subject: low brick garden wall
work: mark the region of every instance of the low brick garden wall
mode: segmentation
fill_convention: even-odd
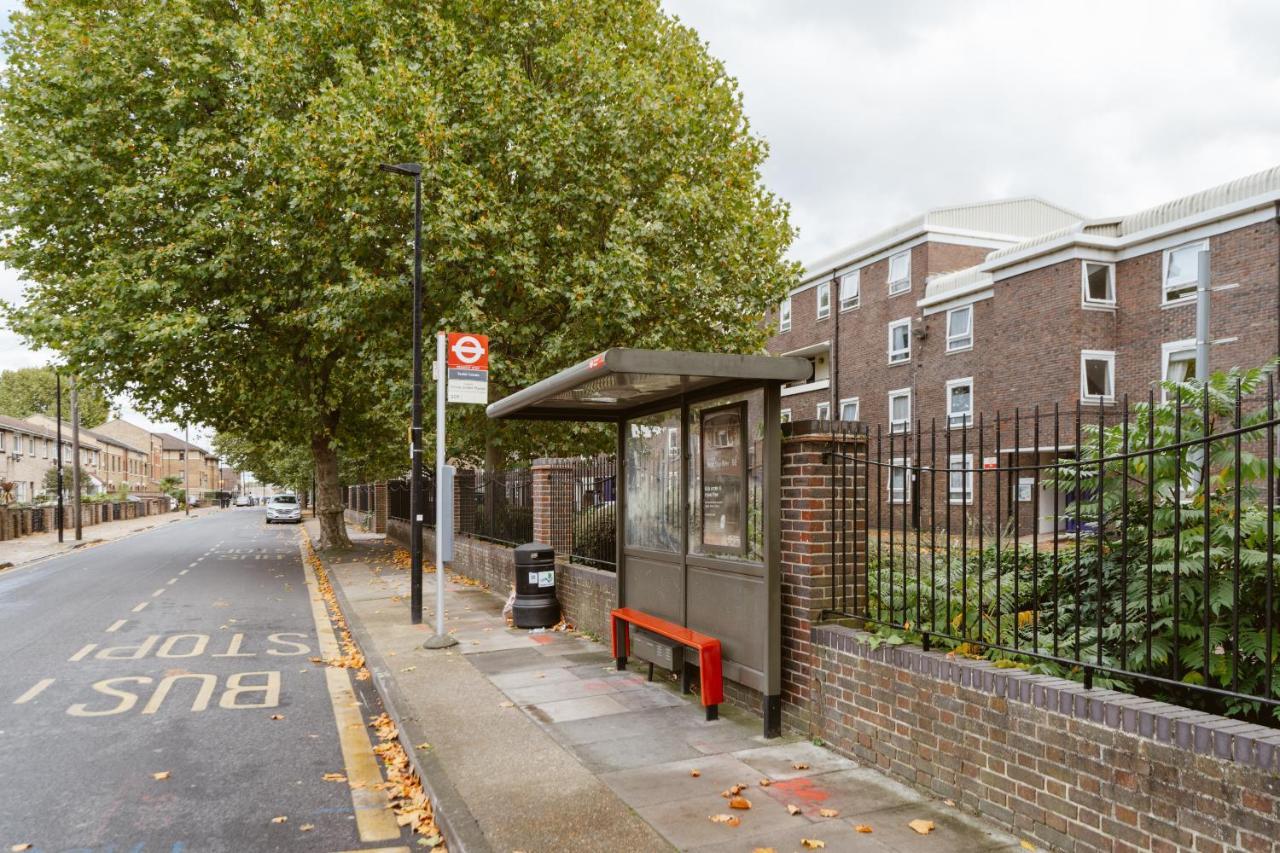
[[[990,819],[1053,850],[1280,851],[1280,731],[1109,690],[1086,690],[1081,684],[908,646],[872,645],[867,634],[837,625],[812,628],[812,699],[792,712],[808,718],[808,733],[842,753]]]
[[[136,501],[97,503],[83,503],[81,507],[81,526],[86,527],[111,521],[133,519],[168,512],[168,498],[143,498]],[[50,506],[32,507],[0,507],[0,541],[10,540],[29,535],[55,531],[57,522],[56,507]],[[73,529],[75,524],[74,510],[69,502],[64,511],[64,529]]]
[[[616,606],[617,594],[616,578],[613,573],[566,562],[557,562],[557,594],[565,618],[579,630],[608,641],[608,612]],[[455,536],[455,555],[451,568],[456,573],[483,583],[497,593],[508,595],[514,583],[514,561],[512,548],[460,534]],[[407,548],[409,541],[408,523],[395,519],[387,519],[387,537]],[[428,528],[424,533],[424,560],[429,563],[434,556],[434,532]]]

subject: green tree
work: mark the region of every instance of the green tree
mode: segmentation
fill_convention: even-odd
[[[56,500],[58,489],[58,473],[56,465],[46,470],[42,483],[43,492],[52,499]],[[71,465],[68,461],[63,467],[63,490],[65,496],[70,496],[74,487],[74,472]],[[81,495],[87,494],[90,483],[89,475],[81,466],[80,473]]]
[[[784,206],[760,185],[765,144],[750,133],[735,82],[692,31],[663,15],[656,0],[466,0],[409,5],[379,0],[250,3],[45,0],[14,16],[0,101],[0,223],[7,234],[2,257],[33,282],[27,309],[10,314],[16,329],[115,391],[129,390],[154,415],[208,424],[219,432],[308,449],[319,487],[322,546],[345,543],[339,487],[339,456],[358,449],[372,468],[406,463],[411,192],[407,182],[376,172],[378,161],[423,162],[425,327],[487,332],[495,341],[491,364],[495,396],[612,345],[755,351],[763,345],[766,311],[794,280],[796,268],[782,259],[792,235]],[[479,407],[454,407],[451,455],[495,457],[590,436],[583,427],[532,429],[487,423]]]
[[[0,371],[0,414],[22,419],[33,414],[42,414],[52,418],[56,415],[57,381],[55,371],[49,366]],[[81,380],[77,392],[81,426],[96,427],[116,414],[109,396],[101,385]],[[62,417],[69,422],[71,417],[70,392],[70,380],[64,375],[62,383]]]

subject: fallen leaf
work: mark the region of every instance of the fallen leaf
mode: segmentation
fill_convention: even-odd
[[[499,707],[508,708],[513,707],[514,703],[511,701],[505,701],[500,703],[499,702]]]
[[[752,853],[776,853],[776,849],[771,847],[766,848],[758,847],[753,849]]]
[[[936,827],[932,821],[920,819],[916,819],[909,822],[908,826],[917,833],[924,835],[930,833]]]
[[[334,773],[325,773],[322,777],[323,781],[336,782],[343,782],[347,781],[347,777],[341,773]]]
[[[820,817],[831,818],[839,817],[839,810],[827,808],[823,808],[819,810]]]
[[[271,818],[271,822],[274,824],[283,824],[288,820],[287,816],[279,816]]]
[[[299,832],[307,832],[312,831],[315,827],[311,824],[304,824],[299,827]]]
[[[1036,850],[1035,845],[1024,839],[1020,839],[1020,845],[1022,849],[1034,851]]]
[[[802,846],[806,849],[825,849],[825,841],[814,839],[806,839],[802,838],[801,841]]]
[[[701,776],[700,770],[695,769],[690,769],[690,777],[697,778]]]
[[[401,669],[400,671],[405,673],[410,672],[416,670],[416,664],[415,666],[411,666]]]
[[[171,775],[171,771],[164,771],[162,772],[157,772],[152,774],[153,778],[158,781],[161,781],[169,779]]]
[[[736,796],[729,799],[729,806],[731,809],[744,810],[748,810],[752,808],[751,802],[744,797]]]
[[[415,746],[416,749],[423,750],[427,750],[431,748],[431,744],[427,742],[424,742]]]
[[[800,762],[794,762],[792,766],[794,770],[806,770],[810,768],[810,766],[808,763]]]
[[[864,824],[859,824],[854,827],[856,832],[863,833],[872,833],[872,827],[868,825]]]
[[[769,787],[771,784],[771,780],[767,779],[761,779],[757,784],[761,787]]]
[[[793,804],[790,804],[786,807],[789,814],[793,816],[797,815],[801,813],[801,808]]]
[[[284,714],[274,714],[270,716],[270,720],[280,720],[284,719]]]
[[[740,825],[740,819],[734,816],[726,814],[709,815],[709,819],[713,822],[726,824],[731,827],[736,827]]]
[[[13,845],[9,848],[12,853],[22,853],[22,851],[27,851],[32,849],[33,845],[30,843],[19,843]]]
[[[955,801],[950,799],[943,800],[945,805],[953,807],[956,805]]]

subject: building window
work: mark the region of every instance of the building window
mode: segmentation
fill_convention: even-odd
[[[779,311],[779,332],[785,332],[791,330],[792,298],[789,296],[782,301]]]
[[[48,459],[50,455],[50,451],[51,443],[46,439],[42,444],[42,458]]]
[[[890,257],[888,277],[890,295],[900,294],[909,291],[911,287],[910,276],[910,250]]]
[[[1082,267],[1082,277],[1083,301],[1085,305],[1095,306],[1114,307],[1116,302],[1115,289],[1115,264],[1088,262],[1083,262]]]
[[[888,326],[888,356],[890,364],[904,363],[910,361],[911,355],[911,322],[910,318],[890,322]]]
[[[973,330],[972,325],[973,305],[968,305],[948,310],[947,315],[947,333],[946,352],[954,352],[972,349],[973,343]]]
[[[969,426],[972,422],[973,406],[973,398],[972,377],[953,380],[946,383],[947,411],[949,429]]]
[[[949,502],[953,504],[971,504],[973,497],[973,454],[952,454],[949,459],[948,492]]]
[[[1198,278],[1198,256],[1200,252],[1209,252],[1209,245],[1207,241],[1201,241],[1165,251],[1163,267],[1163,303],[1168,304],[1188,300],[1194,297]]]
[[[823,319],[829,317],[831,310],[831,286],[830,282],[823,282],[817,286],[816,291],[816,315],[817,319]]]
[[[28,454],[34,457],[36,454],[35,441],[34,437],[28,436]]]
[[[909,491],[909,483],[911,474],[910,467],[910,459],[904,457],[892,458],[888,479],[888,499],[890,503],[906,504]]]
[[[909,388],[890,391],[889,397],[890,432],[908,432],[910,427],[911,411],[911,390]]]
[[[841,311],[847,311],[858,307],[860,300],[860,270],[855,270],[846,274],[840,278],[839,298]]]
[[[1114,400],[1114,381],[1115,353],[1110,351],[1086,351],[1081,352],[1081,396],[1087,402],[1109,402]]]
[[[781,423],[790,423],[792,419],[792,414],[790,409],[782,409],[780,413],[780,419]]]
[[[5,448],[5,441],[6,433],[0,431],[0,451],[3,451]]]
[[[857,421],[859,418],[859,398],[855,397],[840,400],[840,419],[843,421]]]
[[[1196,349],[1196,342],[1193,338],[1169,343],[1162,344],[1162,358],[1161,377],[1162,381],[1183,383],[1195,376]],[[1169,398],[1169,391],[1162,388],[1162,401],[1167,402]]]
[[[830,403],[823,402],[816,405],[816,418],[819,420],[830,420]]]

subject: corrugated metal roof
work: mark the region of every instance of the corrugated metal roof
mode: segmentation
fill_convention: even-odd
[[[1266,170],[1225,183],[1121,218],[1117,236],[1124,236],[1261,195],[1280,191],[1280,165]]]
[[[927,283],[925,297],[919,302],[922,306],[947,299],[986,289],[992,285],[992,276],[979,266],[975,266],[953,272],[939,275],[932,278]]]
[[[933,229],[957,230],[992,238],[1012,241],[1071,223],[1079,222],[1082,218],[1078,213],[1036,197],[1020,197],[935,208],[868,237],[807,265],[805,269],[806,278],[852,263]]]

